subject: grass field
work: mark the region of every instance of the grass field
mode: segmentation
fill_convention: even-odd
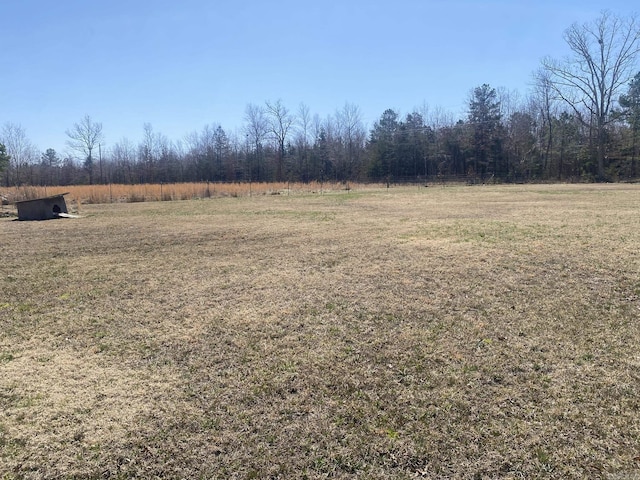
[[[169,202],[82,205],[82,219],[30,222],[0,218],[0,478],[367,478],[557,478],[640,479],[640,187],[633,185],[554,185],[550,186],[415,187],[286,196],[235,197]]]

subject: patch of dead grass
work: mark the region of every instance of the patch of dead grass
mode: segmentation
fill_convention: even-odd
[[[640,428],[640,358],[638,354],[640,297],[637,209],[640,190],[632,186],[506,186],[375,190],[315,196],[229,198],[184,202],[85,206],[84,219],[44,222],[0,221],[6,253],[0,272],[0,471],[8,478],[106,477],[309,478],[602,478],[638,471]]]

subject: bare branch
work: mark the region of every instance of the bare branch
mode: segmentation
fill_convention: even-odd
[[[91,159],[92,153],[96,146],[104,140],[101,123],[93,122],[89,115],[85,115],[81,121],[73,125],[73,127],[65,132],[69,139],[66,144],[73,149],[83,154],[86,158]]]

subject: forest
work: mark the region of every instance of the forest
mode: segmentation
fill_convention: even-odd
[[[640,49],[640,28],[636,17],[620,17],[604,11],[598,19],[584,25],[574,24],[565,31],[564,39],[572,54],[565,59],[545,58],[532,76],[532,89],[525,94],[485,84],[472,88],[465,103],[467,112],[462,118],[426,104],[405,115],[388,108],[371,127],[364,124],[359,106],[348,102],[327,118],[319,118],[304,102],[292,109],[280,100],[246,105],[243,126],[234,130],[213,123],[180,139],[170,139],[147,123],[143,125],[142,140],[135,142],[125,138],[106,146],[101,123],[87,115],[65,131],[69,152],[63,155],[50,148],[41,152],[31,143],[23,126],[6,121],[0,130],[0,171],[3,185],[60,185],[106,183],[249,182],[292,181],[345,181],[401,183],[456,180],[469,182],[632,181],[638,178],[640,145],[640,69],[637,62]]]

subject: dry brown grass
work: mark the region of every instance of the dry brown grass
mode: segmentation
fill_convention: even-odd
[[[169,201],[199,199],[217,197],[228,197],[325,193],[363,187],[350,183],[321,182],[299,183],[280,182],[276,183],[223,183],[203,182],[201,183],[143,184],[127,185],[119,184],[97,185],[46,186],[33,186],[29,185],[17,187],[1,188],[0,193],[11,202],[27,200],[65,193],[69,193],[69,200],[75,204],[94,204],[157,201]]]
[[[83,219],[28,223],[0,219],[4,256],[0,272],[0,477],[20,478],[636,478],[640,471],[640,255],[638,251],[640,190],[637,186],[559,186],[398,188],[317,195],[241,197],[194,201],[83,206]]]

